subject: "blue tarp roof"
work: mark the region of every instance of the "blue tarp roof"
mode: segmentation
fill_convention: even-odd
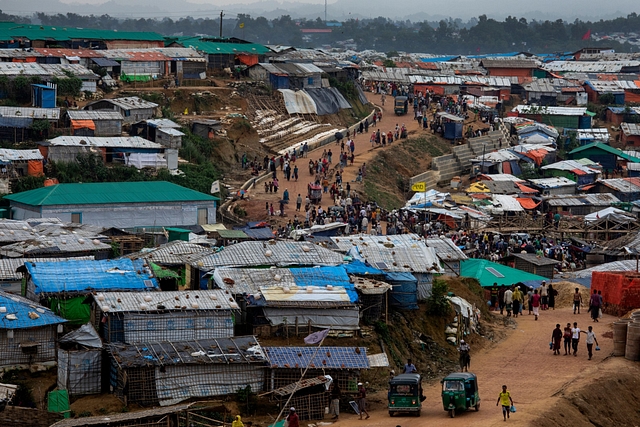
[[[291,268],[289,270],[294,278],[297,286],[310,286],[325,287],[329,285],[336,287],[344,287],[350,299],[350,302],[354,303],[358,301],[358,296],[353,283],[351,283],[348,275],[341,265],[336,267],[317,267]]]
[[[310,346],[308,347],[263,347],[266,354],[270,361],[272,368],[280,368],[303,369],[312,363],[316,368],[337,369],[369,369],[369,362],[366,353],[366,348],[362,347],[341,347],[323,346],[316,352],[317,346]]]
[[[385,281],[402,282],[413,282],[417,283],[417,279],[411,273],[407,272],[384,272]]]
[[[366,275],[365,274],[379,275],[386,274],[381,270],[377,269],[359,260],[355,259],[351,263],[345,264],[341,267],[346,271],[347,274]]]
[[[233,228],[242,231],[248,236],[253,239],[258,240],[269,240],[274,238],[272,230],[268,227],[257,228],[245,227],[240,228]]]
[[[34,302],[22,297],[10,294],[4,292],[0,292],[0,307],[6,308],[5,312],[0,313],[0,329],[17,329],[30,328],[63,323],[68,321],[58,316],[57,316],[49,309],[36,304]],[[10,320],[6,317],[11,314],[15,315],[17,320]],[[32,313],[33,318],[29,317],[29,313]]]
[[[442,57],[424,58],[420,58],[421,61],[426,63],[435,62],[446,62],[461,57],[459,56],[444,56]]]
[[[132,291],[155,290],[158,285],[149,268],[144,266],[145,260],[116,259],[118,260],[86,260],[59,262],[26,262],[25,265],[35,286],[35,293],[85,292],[91,290]]]
[[[114,60],[106,58],[92,58],[92,61],[101,67],[107,67],[120,66],[121,64]]]

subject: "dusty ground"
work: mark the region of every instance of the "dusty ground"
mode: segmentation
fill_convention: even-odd
[[[573,315],[569,307],[552,311],[541,312],[540,320],[536,321],[526,314],[518,319],[514,329],[510,331],[508,337],[486,351],[475,353],[472,348],[471,371],[477,374],[482,402],[480,412],[471,411],[459,414],[452,420],[442,408],[439,383],[427,386],[425,390],[426,399],[420,418],[399,416],[390,418],[386,409],[386,392],[380,392],[370,397],[371,419],[361,422],[354,413],[346,413],[332,426],[339,427],[365,426],[370,427],[393,427],[398,425],[414,427],[429,426],[436,422],[438,426],[495,426],[504,425],[501,414],[495,403],[502,384],[508,385],[518,411],[509,421],[509,425],[523,426],[536,425],[556,426],[561,424],[540,424],[551,407],[559,413],[573,407],[573,401],[578,401],[583,390],[594,378],[606,373],[622,372],[628,369],[638,369],[637,364],[620,358],[606,358],[612,351],[613,343],[611,338],[602,337],[603,333],[610,331],[610,325],[616,318],[606,315],[594,327],[602,350],[596,353],[593,360],[588,361],[583,337],[579,347],[578,356],[554,356],[548,345],[554,324],[577,321],[580,328],[590,325],[588,314]],[[636,407],[626,412],[627,421],[607,422],[598,425],[638,425],[640,421]],[[608,405],[605,398],[606,394],[601,394],[600,400],[590,401],[597,413],[603,412],[602,418],[606,419]],[[586,425],[576,418],[576,425],[573,421],[579,411],[571,409],[571,416],[567,415],[565,426]]]

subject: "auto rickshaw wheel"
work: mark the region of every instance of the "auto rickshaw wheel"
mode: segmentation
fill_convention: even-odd
[[[454,409],[450,409],[449,412],[449,416],[452,418],[456,417],[455,416],[455,411]]]
[[[480,403],[477,403],[474,408],[475,408],[476,413],[478,410],[479,412],[480,407]]]
[[[419,410],[416,412],[416,416],[419,417],[421,416],[421,410]]]
[[[394,416],[395,412],[393,411],[389,411],[389,416],[392,417]]]

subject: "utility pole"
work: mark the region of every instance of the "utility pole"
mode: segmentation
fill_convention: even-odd
[[[219,37],[222,38],[223,30],[222,31],[223,21],[223,17],[224,15],[222,10],[221,9],[220,16],[220,24],[219,33]]]

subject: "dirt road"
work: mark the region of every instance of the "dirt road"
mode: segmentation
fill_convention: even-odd
[[[470,411],[458,414],[452,420],[443,409],[440,396],[440,383],[425,387],[426,398],[420,418],[409,416],[389,416],[383,401],[387,393],[379,393],[372,397],[371,419],[361,421],[352,413],[344,413],[334,427],[394,427],[399,425],[403,427],[450,426],[492,426],[509,425],[522,426],[531,425],[532,421],[554,405],[557,399],[554,395],[576,381],[589,378],[603,361],[613,350],[613,339],[601,337],[603,333],[612,331],[610,325],[616,318],[606,315],[598,323],[592,324],[585,309],[581,315],[573,315],[569,308],[543,311],[538,321],[526,314],[517,319],[517,327],[501,342],[482,354],[474,354],[472,349],[471,369],[478,377],[481,402],[480,412]],[[582,334],[577,357],[560,355],[556,356],[549,349],[551,333],[556,323],[564,324],[576,321],[580,328],[586,330],[587,326],[593,325],[602,350],[594,353],[594,360],[588,361],[584,334]],[[503,420],[500,408],[495,405],[502,384],[507,384],[518,410],[506,424]]]
[[[297,182],[292,179],[286,182],[283,171],[278,170],[277,176],[280,186],[277,194],[265,193],[263,184],[249,191],[249,201],[239,203],[248,213],[249,218],[266,218],[266,216],[260,217],[260,210],[266,214],[265,203],[273,203],[274,209],[278,210],[283,191],[288,188],[290,202],[285,208],[285,222],[293,218],[296,213],[304,221],[304,212],[295,212],[297,194],[301,194],[304,209],[304,199],[307,193],[307,186],[316,176],[309,174],[308,165],[309,159],[316,160],[321,159],[323,151],[331,149],[333,156],[332,164],[337,164],[341,146],[331,143],[309,152],[308,157],[299,159],[296,163],[299,169],[299,178]],[[393,112],[392,101],[387,101],[384,106],[380,106],[380,96],[367,92],[367,98],[382,109],[382,120],[374,126],[369,126],[369,134],[357,134],[354,140],[355,144],[355,159],[353,165],[349,163],[343,172],[343,187],[350,181],[352,190],[360,191],[360,186],[355,183],[359,168],[364,163],[368,163],[382,150],[393,150],[394,144],[383,147],[372,147],[369,138],[372,131],[378,130],[386,132],[395,129],[396,122],[400,127],[404,122],[410,135],[415,136],[422,133],[431,135],[430,131],[420,129],[411,112],[404,116],[398,117]],[[330,194],[326,192],[323,196],[321,205],[325,208],[333,204]],[[269,217],[269,221],[279,219]]]

